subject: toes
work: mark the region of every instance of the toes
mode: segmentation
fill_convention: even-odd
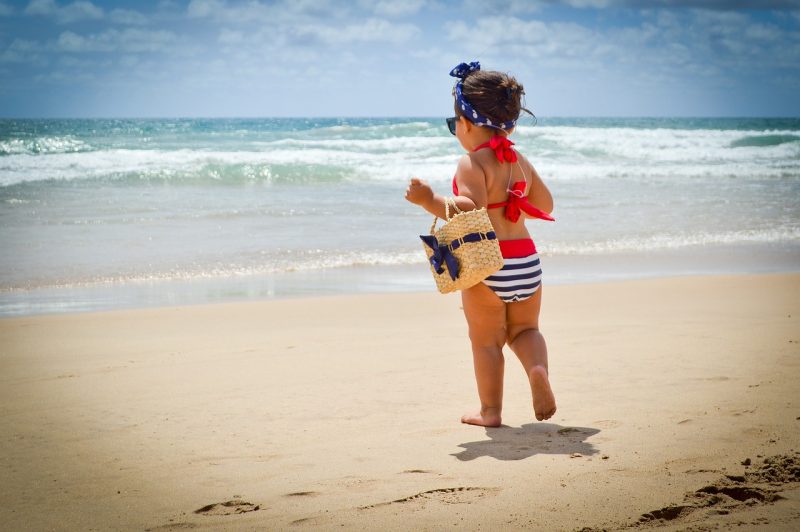
[[[538,421],[542,421],[547,420],[553,417],[556,412],[556,408],[554,407],[553,409],[542,413],[535,410],[535,416]]]

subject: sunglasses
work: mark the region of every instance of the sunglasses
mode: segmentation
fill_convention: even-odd
[[[449,130],[452,135],[456,135],[456,125],[459,119],[459,117],[458,116],[454,116],[446,119],[446,122]]]

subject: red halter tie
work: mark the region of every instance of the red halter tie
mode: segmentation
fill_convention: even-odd
[[[498,161],[502,163],[507,162],[512,163],[517,161],[517,155],[515,151],[512,147],[515,144],[506,137],[498,135],[494,135],[489,141],[478,146],[472,151],[477,151],[483,148],[488,147],[494,151]]]

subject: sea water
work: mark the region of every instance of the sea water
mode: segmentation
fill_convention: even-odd
[[[428,231],[433,218],[402,198],[410,176],[428,180],[439,193],[448,194],[455,167],[463,152],[441,118],[0,120],[0,315],[8,315],[340,293],[434,290],[418,235]],[[527,222],[542,256],[546,283],[562,283],[697,273],[732,273],[800,270],[800,119],[668,118],[540,118],[537,124],[523,120],[512,138],[554,193],[556,222]]]

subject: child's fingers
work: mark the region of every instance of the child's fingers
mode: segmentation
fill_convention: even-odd
[[[405,198],[413,203],[419,203],[425,196],[430,194],[430,187],[426,182],[416,177],[412,177],[406,190]]]

